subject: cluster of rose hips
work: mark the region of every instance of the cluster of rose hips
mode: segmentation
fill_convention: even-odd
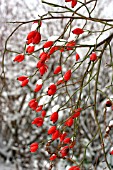
[[[43,46],[44,50],[46,48],[50,48],[49,52],[42,52],[39,56],[39,60],[36,66],[38,69],[41,76],[42,76],[46,73],[48,68],[47,64],[46,64],[53,53],[54,52],[57,50],[61,50],[61,52],[65,51],[66,50],[72,50],[75,45],[75,42],[73,41],[67,43],[65,47],[57,47],[53,45],[55,43],[51,41],[47,41]],[[51,136],[52,141],[59,139],[61,147],[60,146],[59,154],[60,152],[62,158],[68,155],[69,150],[74,147],[75,143],[75,141],[72,141],[70,137],[68,137],[66,132],[62,132],[55,126],[51,126],[48,130],[48,135],[52,135]],[[41,115],[40,117],[36,117],[32,122],[32,124],[36,125],[38,127],[42,126],[46,117],[46,112],[47,111],[43,110],[43,105],[38,105],[38,102],[36,98],[35,99],[31,99],[28,104],[31,109],[37,111],[35,112],[40,112],[41,110]],[[63,78],[63,79],[58,80],[55,84],[51,84],[48,88],[47,94],[50,96],[55,94],[57,90],[57,86],[62,83],[69,81],[71,77],[71,70],[67,70],[64,75]],[[27,37],[27,44],[29,44],[31,42],[35,44],[35,43],[39,43],[41,39],[41,37],[40,33],[36,31],[33,31],[29,33]],[[73,124],[75,119],[80,116],[80,114],[81,108],[77,108],[70,117],[65,120],[64,126],[71,127]],[[23,75],[23,76],[18,77],[18,80],[22,82],[21,87],[28,85],[29,79],[28,77]],[[59,115],[58,117],[58,112],[55,112],[51,114],[50,119],[53,123],[57,122]],[[30,151],[32,152],[36,152],[38,148],[38,144],[39,143],[35,142],[30,145]],[[31,54],[34,52],[35,46],[30,44],[30,45],[27,46],[26,53]],[[21,55],[16,56],[14,60],[15,61],[19,62],[23,61],[25,57],[24,56],[23,54],[19,54]],[[34,90],[34,92],[37,92],[41,90],[43,86],[43,84],[36,84],[36,86]],[[59,157],[58,152],[57,154],[53,153],[52,153],[50,157],[50,161],[52,161]],[[83,33],[82,29],[78,28],[72,31],[75,34],[79,35],[79,34]],[[57,66],[55,70],[54,69],[54,74],[57,74],[61,72],[62,68],[61,66]],[[92,53],[90,57],[91,62],[92,61],[95,61],[97,56],[96,55],[95,53]],[[77,170],[81,169],[77,166],[74,166],[69,169],[69,170],[73,170],[76,168]],[[80,59],[79,54],[76,54],[76,61]]]
[[[55,140],[59,140],[59,151],[57,147],[57,152],[51,153],[50,151],[50,161],[54,161],[57,158],[63,158],[67,156],[68,156],[69,150],[73,148],[75,145],[75,141],[73,141],[66,131],[66,127],[72,127],[74,123],[74,120],[80,116],[81,108],[79,108],[74,110],[72,114],[63,122],[62,126],[62,130],[60,129],[55,125],[51,126],[48,130],[48,135],[51,135],[51,139],[53,143]],[[56,51],[60,51],[62,53],[66,51],[73,50],[74,47],[75,49],[76,44],[75,40],[67,42],[64,46],[59,46],[55,45],[57,40],[55,41],[48,41],[44,43],[41,49],[44,50],[39,54],[39,59],[36,65],[37,70],[41,76],[45,76],[43,75],[48,71],[49,67],[49,62],[48,62],[52,56],[52,54],[56,52]],[[29,55],[34,53],[35,51],[35,46],[41,42],[41,36],[40,31],[39,31],[42,24],[39,20],[38,22],[32,23],[37,25],[36,29],[28,33],[26,40],[26,49],[24,54],[20,54],[15,57],[14,60],[16,62],[22,62],[25,58],[25,54]],[[49,117],[47,116],[46,118],[46,112],[43,108],[44,106],[38,104],[38,100],[39,99],[35,98],[29,101],[29,107],[33,110],[37,112],[41,112],[41,116],[35,118],[32,122],[32,124],[38,127],[40,127],[44,124],[44,120]],[[63,78],[60,79],[56,82],[52,84],[48,87],[47,95],[52,96],[56,93],[57,93],[57,87],[61,84],[63,84],[67,82],[71,79],[72,74],[72,70],[68,70],[63,74]],[[22,88],[23,87],[27,85],[29,82],[30,77],[23,75],[17,78],[21,83]],[[50,117],[50,122],[51,120],[53,124],[57,122],[59,117],[59,115],[58,111],[52,113]],[[39,145],[36,141],[30,145],[30,151],[35,153],[38,149]],[[80,28],[75,28],[72,32],[73,34],[78,35],[83,34],[84,30]],[[41,83],[37,83],[35,87],[34,92],[39,92],[43,87],[43,80]],[[63,66],[59,65],[54,69],[54,74],[58,74],[62,72],[62,67]],[[95,52],[91,52],[93,53],[90,56],[90,60],[93,61],[97,60],[97,56]],[[74,7],[77,3],[77,1],[75,0],[65,0],[65,2],[71,2],[71,5],[74,9]],[[76,166],[72,166],[69,170],[80,170],[80,167]],[[76,61],[77,61],[81,58],[77,52],[75,56]]]

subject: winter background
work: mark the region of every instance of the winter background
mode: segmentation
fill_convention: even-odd
[[[36,139],[40,140],[42,132],[44,134],[43,138],[47,138],[45,131],[46,128],[48,128],[48,121],[43,128],[39,129],[32,127],[31,122],[34,117],[33,112],[28,108],[27,103],[34,95],[32,90],[35,84],[39,77],[34,77],[27,88],[26,86],[25,89],[21,89],[19,84],[15,79],[20,75],[25,74],[30,75],[32,72],[36,64],[34,60],[28,56],[26,57],[26,61],[21,64],[15,64],[13,61],[15,53],[7,52],[5,56],[5,64],[6,80],[6,84],[2,93],[0,97],[0,158],[0,170],[32,170],[30,169],[39,170],[45,170],[49,167],[48,155],[45,153],[44,148],[40,148],[40,153],[33,154],[29,153],[29,145]],[[1,15],[0,24],[0,64],[2,64],[2,57],[5,43],[6,39],[18,24],[11,24],[5,22],[9,21],[25,21],[39,18],[38,15],[42,15],[48,12],[48,10],[55,10],[55,9],[44,4],[42,4],[40,0],[0,0],[0,17]],[[8,43],[8,49],[14,51],[22,52],[26,37],[27,33],[30,31],[32,23],[24,25],[17,30]],[[97,6],[93,13],[93,17],[104,18],[109,19],[109,18],[113,19],[113,0],[97,0]],[[65,20],[59,21],[44,21],[42,31],[43,39],[47,39],[54,34],[57,36],[62,31],[65,24]],[[90,160],[93,160],[95,165],[95,154],[100,154],[96,156],[103,156],[98,152],[100,147],[99,145],[98,136],[96,140],[92,145],[90,145],[86,154],[87,156],[86,164],[85,168],[90,167],[92,170],[95,169]],[[85,123],[84,120],[84,116],[85,115],[81,116],[82,136],[82,143],[87,144],[90,139],[91,139],[90,126],[87,125],[89,121],[93,127],[92,132],[95,128],[90,121],[94,121],[93,116],[90,120],[87,115],[85,118]],[[101,80],[103,83],[103,91],[112,98],[113,89],[106,91],[104,84],[109,85],[110,78],[108,73],[113,71],[109,69],[101,70]],[[56,169],[61,170],[68,169],[68,165],[65,160],[56,163]],[[92,37],[87,37],[83,42],[87,44],[94,44],[96,40],[95,35]],[[103,112],[103,108],[106,98],[101,97],[99,111]],[[108,110],[107,122],[113,119],[113,110]],[[104,162],[97,162],[97,170],[103,170],[105,165],[104,166]],[[84,49],[82,48],[77,51],[82,58],[86,52],[86,48]],[[48,0],[48,2],[52,2],[59,4],[64,4],[64,0]],[[108,31],[100,37],[99,41],[107,37],[112,31]],[[94,30],[100,29],[101,25],[97,24],[93,26]],[[0,78],[0,85],[1,89],[4,81],[2,75]],[[109,157],[109,153],[108,155],[108,159],[111,164],[113,164],[113,157]],[[108,152],[111,146],[107,140],[106,144]],[[77,25],[81,26],[83,24],[80,20]],[[82,12],[87,15],[87,13],[83,7]],[[83,69],[81,69],[79,74],[81,75]],[[104,64],[108,62],[105,58]],[[109,55],[106,50],[106,58],[108,54]],[[53,59],[50,64],[53,65]],[[92,25],[88,25],[89,29]],[[99,120],[101,120],[101,114]],[[106,129],[103,127],[103,131]],[[112,134],[111,132],[111,137],[113,137]],[[84,91],[84,96],[86,95]],[[79,150],[76,152],[79,153]],[[49,114],[49,108],[48,111]]]

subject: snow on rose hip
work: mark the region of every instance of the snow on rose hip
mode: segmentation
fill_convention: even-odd
[[[51,160],[49,161],[54,161],[57,157],[54,153],[49,159]]]
[[[36,86],[34,90],[34,92],[37,92],[41,90],[42,88],[42,84],[36,84]]]
[[[36,47],[32,44],[28,44],[30,45],[26,48],[26,53],[30,54],[34,52],[35,48]]]
[[[50,117],[50,119],[54,124],[58,119],[58,112],[55,112],[53,113],[52,114]]]
[[[112,104],[111,100],[107,100],[106,103],[106,107],[111,107],[112,105]]]
[[[55,83],[58,85],[65,83],[63,82],[65,81],[61,78]]]

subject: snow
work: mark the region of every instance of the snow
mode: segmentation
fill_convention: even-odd
[[[22,65],[13,63],[12,61],[15,55],[11,53],[7,53],[5,62],[6,68],[5,67],[6,74],[7,86],[2,94],[1,100],[1,115],[0,113],[1,126],[0,147],[1,147],[0,152],[4,154],[7,160],[2,160],[1,155],[0,160],[0,170],[16,170],[19,164],[18,170],[23,170],[22,166],[20,166],[22,162],[22,158],[26,161],[27,170],[35,169],[38,170],[38,164],[44,165],[45,169],[49,166],[48,160],[47,153],[44,153],[44,150],[35,155],[30,155],[28,146],[31,142],[35,140],[40,141],[49,137],[44,132],[44,137],[39,135],[43,133],[43,131],[47,129],[49,123],[47,119],[43,128],[39,129],[31,126],[31,122],[36,115],[36,113],[31,111],[28,107],[28,102],[31,98],[35,98],[32,92],[36,83],[41,83],[43,81],[38,73],[35,78],[34,76],[28,87],[23,88],[19,88],[19,84],[15,79],[20,75],[29,75],[34,74],[33,68],[37,69],[36,68],[36,58],[33,58],[28,55]],[[35,0],[11,0],[9,1],[1,0],[0,4],[1,13],[0,11],[2,21],[22,21],[41,18],[37,14],[42,15],[46,12],[52,8],[41,5],[41,1]],[[74,151],[76,155],[77,151],[78,153],[79,143],[85,147],[92,138],[94,134],[89,132],[95,132],[97,127],[95,125],[94,113],[92,109],[87,110],[89,111],[82,111],[80,119],[80,132],[83,137],[81,141],[81,137],[77,138],[77,143]],[[34,30],[37,24],[33,24],[29,23],[28,25],[29,26],[25,25],[16,32],[8,45],[8,49],[23,52],[23,44],[25,43],[26,35],[30,29]],[[43,33],[43,40],[55,40],[59,37],[63,30],[63,26],[57,21],[44,21],[42,24],[41,33]],[[98,1],[98,5],[103,8],[96,8],[96,12],[92,12],[94,17],[105,18],[112,18],[113,14],[113,1],[102,0]],[[47,116],[54,112],[59,108],[61,103],[66,103],[64,102],[69,100],[69,96],[65,96],[64,99],[59,100],[58,96],[52,101],[50,106],[46,103],[50,101],[52,97],[46,95],[41,98],[39,105],[47,104],[46,105],[47,110],[49,106],[49,111],[47,111]],[[88,159],[95,155],[99,151],[101,155],[101,147],[97,136],[94,143],[89,146],[86,152]],[[4,46],[4,43],[7,37],[12,31],[16,25],[15,24],[6,26],[1,24],[0,35],[3,39],[0,43],[3,41],[3,44],[0,44],[0,49]],[[109,85],[110,81],[111,81],[107,73],[110,72],[110,77],[112,77],[112,69],[108,68],[104,70],[105,60],[101,69],[99,82],[105,82],[104,85]],[[98,95],[98,99],[99,97],[103,100],[98,102],[99,105],[98,110],[98,118],[100,122],[103,135],[104,137],[105,130],[105,126],[101,124],[101,120],[103,120],[103,112],[106,101],[106,97],[102,98]],[[106,122],[107,126],[112,126],[113,124],[113,118],[111,109],[107,110],[107,117]],[[90,38],[83,40],[79,43],[90,45],[95,43],[97,38],[95,35]],[[61,160],[57,165],[57,169],[64,170],[64,166],[66,170],[71,166],[67,165],[65,160]],[[82,61],[88,50],[87,48],[77,48],[76,52],[80,55]],[[82,76],[87,64],[90,61],[87,58],[86,64],[82,66],[78,72],[74,76],[77,81],[78,76]],[[56,44],[58,45],[64,45],[66,41],[74,40],[76,39],[71,32],[70,37],[66,37]],[[59,112],[60,118],[59,120],[64,120],[66,115],[71,109],[67,109]],[[104,86],[101,90],[112,99],[112,89],[111,91]],[[17,160],[12,163],[9,160],[11,155],[13,155],[12,151],[16,151]],[[88,91],[87,90],[81,95],[84,106],[86,103]],[[101,36],[98,40],[99,42],[108,36],[113,31],[111,30]],[[44,86],[44,89],[41,95],[43,95],[47,92],[50,83],[48,79],[46,81],[47,86]],[[110,145],[106,138],[105,143],[106,152],[109,153]],[[64,4],[62,0],[48,0],[48,2],[55,3]],[[101,162],[98,166],[97,170],[102,170],[106,163]],[[78,88],[79,84],[75,86],[70,88],[69,93]],[[79,25],[83,25],[83,23],[76,21],[76,25],[73,25],[73,28]],[[91,94],[93,94],[94,87],[92,82],[91,85]],[[106,49],[106,60],[109,64],[108,57],[109,55]],[[74,59],[73,55],[69,61],[71,64]],[[107,155],[109,162],[111,161],[111,156]],[[74,99],[74,102],[77,102],[77,94]],[[94,25],[93,29],[96,30],[97,29],[97,25]],[[57,66],[57,60],[56,58],[54,65]],[[33,166],[29,169],[28,167],[30,163]],[[65,66],[63,72],[67,71]],[[51,61],[54,61],[55,56],[53,59],[51,57]],[[70,6],[70,4],[65,3],[65,5]],[[83,8],[83,13],[87,10]],[[37,49],[41,48],[37,44]],[[64,58],[68,55],[64,53]],[[37,53],[37,59],[40,53]],[[108,127],[107,127],[106,131],[109,131]],[[88,135],[88,139],[84,137]],[[62,25],[65,23],[62,20]],[[89,24],[87,29],[90,29]],[[56,53],[58,56],[59,58],[59,53]],[[19,154],[22,153],[22,157]],[[81,158],[83,156],[81,153]],[[48,27],[45,25],[48,24]],[[50,62],[50,66],[52,65]],[[93,125],[91,124],[93,121]],[[92,169],[94,168],[92,165]],[[0,60],[1,63],[1,57]]]

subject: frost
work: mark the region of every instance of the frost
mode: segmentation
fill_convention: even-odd
[[[56,112],[59,108],[60,106],[59,105],[55,105],[52,109],[52,112]]]
[[[43,81],[41,80],[43,79],[40,79],[35,83],[41,85]]]
[[[113,121],[112,119],[109,123],[109,127],[113,126]]]

